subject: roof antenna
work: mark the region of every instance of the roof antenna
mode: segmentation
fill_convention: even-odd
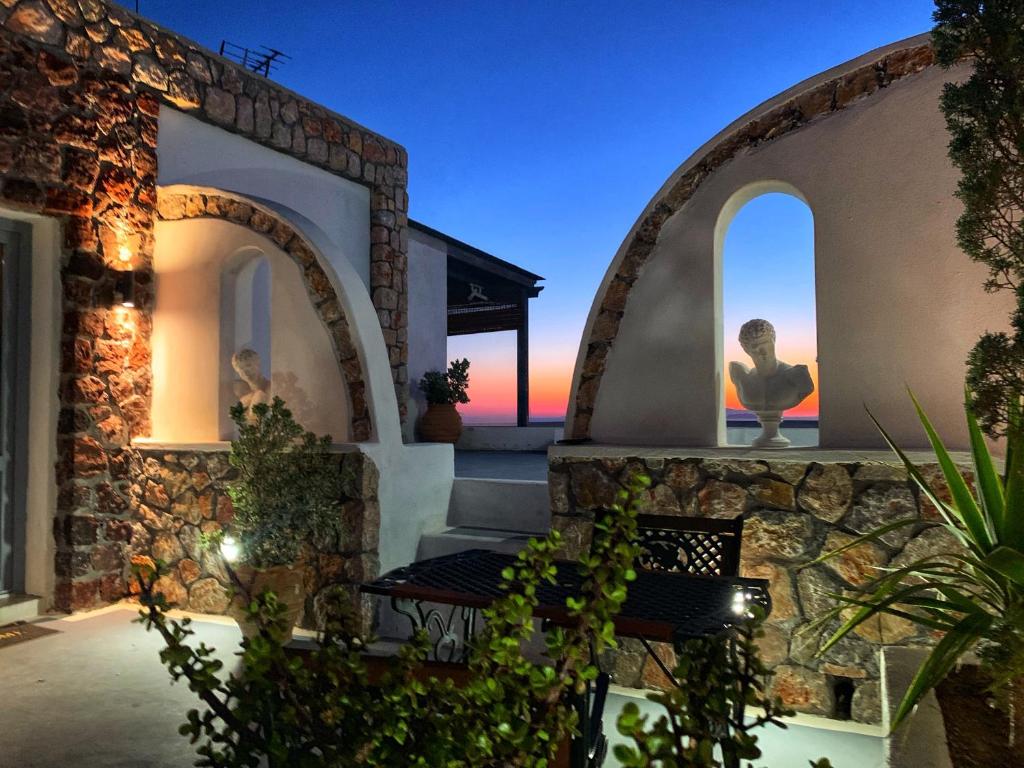
[[[250,71],[268,78],[282,64],[291,57],[276,49],[260,45],[259,50],[253,50],[230,42],[226,40],[222,40],[219,51],[220,55],[237,62]]]

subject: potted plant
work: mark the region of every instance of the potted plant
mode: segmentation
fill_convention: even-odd
[[[972,488],[915,398],[914,402],[949,490],[950,500],[943,498],[879,424],[879,430],[921,492],[938,510],[941,521],[922,523],[917,517],[894,520],[813,561],[823,562],[896,529],[908,526],[945,529],[951,545],[896,568],[888,568],[856,594],[831,594],[838,604],[808,626],[810,632],[841,622],[818,651],[821,655],[863,623],[883,614],[905,619],[942,636],[917,672],[890,722],[894,729],[904,722],[927,692],[937,687],[965,657],[977,653],[989,691],[1006,704],[1006,712],[1011,721],[1015,718],[1016,701],[1024,691],[1024,465],[1024,403],[1011,403],[1008,419],[1005,468],[1000,474],[970,405],[966,409],[976,489]],[[1008,747],[1015,748],[1014,728],[1010,726]]]
[[[226,486],[234,511],[230,534],[221,538],[221,552],[229,563],[236,591],[227,612],[236,619],[247,638],[259,633],[251,609],[254,597],[268,590],[284,606],[282,630],[288,638],[305,602],[304,553],[310,541],[332,535],[337,530],[345,483],[337,456],[330,454],[330,435],[318,437],[298,424],[279,396],[269,404],[259,404],[247,409],[240,404],[231,409],[231,417],[238,429],[238,438],[231,442],[230,463],[238,475]]]
[[[469,383],[468,370],[470,362],[466,358],[451,362],[447,372],[435,371],[427,371],[419,382],[419,388],[424,394],[429,407],[420,420],[420,434],[424,440],[429,442],[456,443],[462,433],[462,421],[455,404],[465,404],[471,402],[466,393]]]

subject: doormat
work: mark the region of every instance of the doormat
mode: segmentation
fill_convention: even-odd
[[[15,622],[0,627],[0,650],[11,645],[52,634],[58,633],[58,630],[48,628],[39,623]]]

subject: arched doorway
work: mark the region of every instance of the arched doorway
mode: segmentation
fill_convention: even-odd
[[[780,183],[753,186],[737,194],[724,209],[716,243],[720,259],[722,380],[725,435],[720,428],[720,443],[731,445],[749,445],[760,432],[756,419],[741,403],[728,372],[729,363],[736,360],[749,367],[753,363],[738,341],[739,330],[746,321],[756,318],[767,320],[774,326],[776,337],[775,351],[778,359],[792,365],[806,364],[815,384],[815,391],[796,407],[785,413],[782,433],[795,446],[812,446],[818,443],[818,397],[814,241],[814,223],[811,209],[795,189]]]

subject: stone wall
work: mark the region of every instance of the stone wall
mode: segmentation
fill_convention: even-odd
[[[60,256],[62,329],[61,343],[56,522],[56,606],[63,609],[80,608],[112,599],[121,591],[120,566],[113,556],[118,536],[104,521],[127,503],[125,449],[131,437],[149,433],[150,365],[152,210],[156,197],[157,101],[135,90],[127,77],[80,64],[66,54],[43,48],[5,30],[0,30],[0,204],[61,219],[64,251]],[[114,287],[121,246],[129,249],[138,287],[135,311],[114,309]]]
[[[881,463],[828,463],[707,458],[622,456],[599,458],[575,456],[551,456],[549,481],[554,527],[564,534],[564,556],[576,557],[589,547],[595,512],[608,507],[629,475],[642,471],[653,479],[645,512],[658,515],[744,518],[741,575],[769,580],[773,606],[760,649],[767,664],[775,670],[774,690],[796,711],[829,716],[849,714],[858,721],[879,723],[879,651],[881,646],[925,644],[933,639],[906,621],[891,617],[866,624],[820,659],[813,656],[820,636],[799,632],[815,617],[828,610],[834,602],[825,593],[849,591],[877,576],[877,566],[897,566],[955,544],[947,532],[924,525],[939,513],[920,495],[901,468]],[[639,687],[662,687],[666,681],[637,641],[626,641],[621,651],[605,660],[620,685]],[[805,569],[799,567],[878,524],[916,516],[922,523],[889,533],[877,544],[863,545],[830,562]],[[936,464],[923,466],[924,475],[939,488],[942,476]],[[663,658],[671,658],[671,647],[661,647]],[[841,701],[852,687],[852,703]]]
[[[371,292],[387,345],[400,408],[404,411],[407,386],[407,154],[402,147],[325,108],[302,97],[106,0],[0,0],[0,23],[16,37],[75,63],[120,77],[132,93],[143,93],[207,122],[371,188]],[[51,103],[51,111],[60,111],[62,101]],[[28,101],[35,101],[40,95],[27,92]]]
[[[400,408],[405,408],[407,350],[407,154],[402,147],[105,0],[0,0],[0,205],[56,218],[62,223],[64,249],[61,255],[62,323],[57,471],[55,608],[71,611],[118,599],[124,590],[122,559],[125,515],[132,503],[132,438],[148,434],[151,391],[152,227],[156,204],[157,118],[161,103],[371,188],[371,294],[383,330]],[[123,251],[129,254],[137,285],[135,309],[115,308],[114,287]]]
[[[178,607],[204,613],[223,613],[228,605],[231,583],[220,555],[201,545],[201,535],[213,533],[232,521],[233,511],[225,487],[235,474],[225,451],[168,450],[154,448],[134,451],[131,460],[131,503],[116,522],[108,522],[129,555],[144,554],[163,561],[170,569],[156,585]],[[307,605],[299,624],[310,627],[319,625],[327,599],[340,599],[354,606],[361,605],[357,585],[378,575],[377,553],[379,528],[378,470],[370,457],[358,451],[339,455],[339,471],[351,473],[351,487],[342,507],[342,534],[336,539],[316,541],[307,574]],[[119,548],[107,544],[112,567],[126,559]]]

